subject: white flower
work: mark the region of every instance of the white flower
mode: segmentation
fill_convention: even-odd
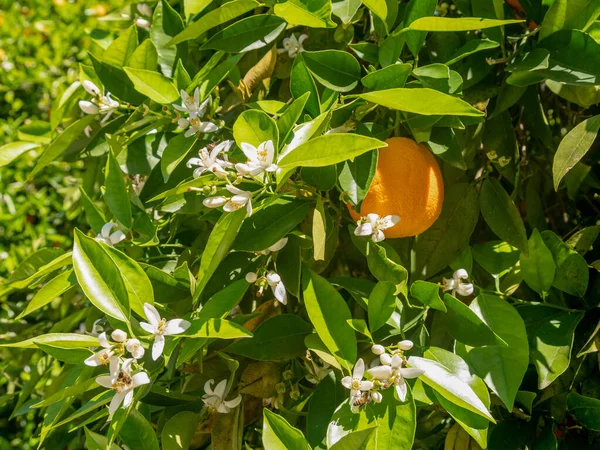
[[[193,118],[201,116],[205,114],[207,106],[212,98],[208,97],[201,105],[200,103],[200,91],[198,87],[196,87],[193,96],[190,96],[184,89],[180,90],[181,97],[182,101],[181,106],[173,104],[173,107],[177,110],[188,114],[190,118]]]
[[[102,325],[100,325],[100,322],[104,319],[98,319],[93,323],[92,328],[90,334],[94,336],[97,336],[104,331],[104,329]]]
[[[104,387],[114,390],[115,394],[109,406],[109,419],[123,402],[123,409],[127,408],[132,402],[133,398],[133,388],[150,383],[150,380],[147,373],[143,371],[131,376],[131,365],[134,359],[126,359],[120,369],[118,359],[110,363],[110,375],[106,376],[100,376],[96,378],[96,383]]]
[[[468,296],[472,294],[474,290],[474,286],[470,283],[466,283],[468,276],[468,272],[464,269],[460,269],[455,271],[452,279],[447,279],[443,278],[444,285],[443,290],[444,292],[451,291],[453,296],[457,293],[462,296]]]
[[[233,408],[239,405],[242,399],[241,395],[239,395],[235,398],[229,401],[225,400],[227,393],[227,380],[223,380],[218,383],[213,390],[212,386],[215,380],[211,379],[205,383],[204,388],[205,394],[203,395],[202,400],[207,407],[210,413],[228,413]]]
[[[190,137],[199,133],[213,133],[219,130],[217,126],[211,122],[203,122],[197,117],[190,117],[189,119],[181,118],[178,121],[178,125],[181,129],[185,129],[189,127],[185,133],[185,137]]]
[[[111,98],[110,93],[106,93],[103,97],[99,88],[92,82],[88,80],[83,80],[83,86],[86,91],[87,92],[94,97],[91,101],[83,100],[79,101],[80,108],[84,113],[92,115],[100,114],[105,116],[100,123],[105,123],[110,118],[112,114],[119,106],[119,102]]]
[[[220,143],[210,150],[206,147],[202,148],[199,152],[199,158],[192,158],[186,163],[187,167],[197,166],[193,173],[194,178],[198,178],[206,171],[212,172],[219,178],[225,178],[227,175],[225,168],[232,167],[233,165],[225,159],[218,159],[219,153],[228,151],[234,141],[227,140]]]
[[[400,217],[396,215],[389,215],[382,218],[379,215],[371,213],[366,216],[366,218],[361,218],[357,223],[357,227],[354,233],[357,236],[371,236],[374,242],[379,242],[384,240],[385,236],[383,231],[394,226],[400,221]]]
[[[415,368],[402,368],[404,361],[403,357],[397,354],[392,357],[391,367],[393,372],[393,381],[398,398],[403,402],[405,401],[407,393],[407,388],[405,379],[411,379],[416,378],[425,372],[423,370]]]
[[[155,335],[152,351],[152,359],[157,360],[163,352],[165,343],[164,335],[173,335],[182,333],[189,328],[191,324],[187,320],[181,319],[173,319],[168,321],[165,319],[160,317],[159,313],[154,306],[148,303],[144,303],[144,311],[149,323],[144,322],[140,322],[140,326],[146,331]]]
[[[248,159],[247,163],[239,163],[234,166],[241,175],[247,175],[256,176],[264,172],[273,172],[277,170],[278,166],[273,163],[275,155],[275,151],[273,141],[269,140],[270,141],[262,142],[257,148],[250,144],[246,143],[241,143],[241,148]]]
[[[296,38],[294,34],[291,34],[288,38],[284,38],[282,42],[284,47],[277,50],[279,54],[286,52],[290,58],[294,58],[300,52],[304,51],[302,44],[309,37],[305,34],[301,34],[299,38]]]
[[[271,253],[272,252],[276,252],[284,248],[288,241],[288,237],[284,237],[271,246],[266,249],[259,252],[263,255],[267,255]]]
[[[118,224],[112,222],[108,222],[102,227],[101,232],[97,235],[95,239],[108,245],[113,246],[126,239],[126,235],[120,230],[118,230],[111,234],[112,228]]]
[[[375,379],[385,384],[389,384],[389,381],[392,376],[392,367],[388,365],[379,365],[381,366],[376,366],[367,370],[367,372],[371,378]]]
[[[120,343],[125,342],[126,338],[127,340],[127,335],[125,331],[119,329],[115,329],[111,334],[112,339],[116,342]]]
[[[248,272],[245,277],[245,279],[248,283],[252,284],[256,282],[258,277],[257,278],[257,274],[254,272]]]
[[[367,380],[363,380],[365,370],[364,361],[359,358],[354,367],[352,377],[346,375],[341,381],[342,385],[351,391],[351,404],[355,403],[355,400],[362,398],[362,392],[367,392],[371,390],[374,385],[372,381]]]
[[[125,347],[131,354],[134,359],[140,359],[144,356],[145,352],[145,350],[138,339],[133,338],[126,341]]]
[[[102,332],[98,337],[99,343],[102,349],[86,359],[84,362],[86,365],[94,367],[109,364],[114,360],[118,360],[118,356],[114,355],[113,352],[111,343],[109,342],[105,332]]]
[[[251,203],[252,193],[239,189],[232,185],[227,185],[226,188],[230,193],[234,194],[223,206],[224,211],[228,212],[232,212],[240,209],[245,206],[246,206],[248,216],[252,216],[252,205]]]
[[[281,279],[280,275],[273,271],[269,271],[266,276],[266,280],[271,288],[276,299],[281,303],[285,305],[287,304],[287,295],[285,287]]]
[[[385,354],[385,347],[381,345],[377,344],[376,344],[371,347],[371,351],[376,355],[382,355],[384,352]]]

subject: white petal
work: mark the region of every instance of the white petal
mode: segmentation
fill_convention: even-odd
[[[107,222],[109,223],[104,224],[101,229],[100,235],[105,238],[110,238],[110,234],[113,227],[116,226],[116,223],[112,222]]]
[[[415,368],[403,368],[399,370],[401,374],[404,378],[411,379],[416,378],[425,373],[425,371],[421,369]]]
[[[91,102],[83,100],[82,100],[80,101],[79,102],[79,106],[82,111],[87,114],[93,115],[99,113],[99,109],[96,105]]]
[[[96,353],[92,355],[84,360],[84,364],[88,366],[94,367],[101,366],[102,364],[100,357],[102,355],[106,352],[106,350],[102,350],[102,351]]]
[[[269,251],[274,252],[281,250],[287,244],[288,240],[288,238],[286,237],[284,237],[268,248]]]
[[[377,344],[376,344],[371,347],[371,351],[376,355],[382,355],[384,352],[385,354],[385,347],[381,345]]]
[[[106,332],[102,332],[98,337],[99,342],[102,347],[106,348],[110,348],[111,346],[111,345],[108,340],[106,334]]]
[[[392,375],[392,369],[390,366],[386,365],[380,365],[382,366],[377,366],[372,368],[367,371],[369,375],[373,378],[384,381],[384,380],[388,380]]]
[[[165,334],[169,335],[178,334],[185,332],[189,328],[191,324],[189,321],[182,319],[172,319],[166,323],[166,330]]]
[[[85,90],[91,95],[96,96],[100,95],[100,89],[92,82],[88,80],[84,80],[82,83]]]
[[[281,282],[281,278],[280,275],[273,271],[271,271],[267,274],[266,279],[270,286],[274,286]]]
[[[308,35],[306,34],[301,34],[298,39],[298,43],[301,45],[302,45],[304,41],[308,38]]]
[[[222,399],[225,396],[227,384],[227,380],[225,379],[223,380],[222,380],[215,386],[214,391],[214,395],[215,395]]]
[[[360,384],[359,389],[362,391],[367,391],[372,389],[374,385],[373,382],[366,380],[364,380],[360,382]]]
[[[355,236],[368,236],[372,235],[373,231],[373,227],[370,223],[366,222],[361,224],[357,226],[354,232]]]
[[[209,97],[203,101],[202,104],[199,105],[198,110],[198,114],[199,116],[203,116],[210,101],[211,101],[211,97]],[[199,101],[199,89],[197,95],[195,89],[194,96],[195,100],[198,99],[196,102],[197,104]]]
[[[150,383],[149,375],[145,372],[140,372],[132,376],[132,378],[133,386],[136,387]]]
[[[382,223],[384,229],[386,229],[392,227],[397,224],[400,220],[400,216],[396,215],[388,215],[381,219],[381,223]]]
[[[385,353],[381,355],[380,356],[380,363],[386,365],[391,365],[392,363],[392,356],[389,354]]]
[[[224,402],[220,402],[219,406],[218,406],[217,410],[219,413],[226,414],[230,412],[230,410]]]
[[[397,345],[400,350],[404,350],[405,351],[409,350],[413,348],[414,344],[412,341],[408,340],[401,340]]]
[[[154,341],[152,348],[152,359],[155,361],[162,355],[164,348],[165,343],[165,339],[163,335],[156,335]]]
[[[237,397],[231,400],[222,402],[229,408],[234,408],[238,406],[240,403],[242,399],[242,397],[243,396],[239,395]]]
[[[356,379],[362,379],[364,374],[365,368],[364,362],[362,359],[358,359],[354,367],[353,372],[353,378]]]
[[[250,144],[242,142],[240,145],[241,150],[242,150],[245,155],[249,160],[256,161],[257,159],[257,152],[258,152],[257,148],[253,146]]]
[[[112,245],[115,245],[127,238],[124,232],[120,230],[118,230],[116,231],[110,235],[109,239]]]
[[[248,217],[252,216],[252,214],[253,212],[251,199],[248,199],[248,201],[246,205],[246,208]]]
[[[128,358],[124,360],[122,365],[120,370],[126,373],[129,374],[131,373],[131,366],[134,360],[133,358]],[[118,376],[118,372],[119,371],[115,372]]]
[[[96,383],[103,387],[110,389],[112,388],[112,378],[111,376],[103,375],[104,376],[99,376],[95,379]]]
[[[350,389],[352,385],[352,379],[350,376],[346,376],[341,379],[341,384],[348,389]]]
[[[472,294],[474,290],[474,288],[473,284],[466,284],[462,283],[464,284],[459,284],[456,290],[459,295],[464,296],[468,296]]]
[[[109,366],[110,376],[115,380],[118,376],[120,369],[119,370],[120,362],[119,357],[115,355],[112,355],[109,362]]]
[[[274,141],[270,140],[260,145],[265,149],[266,149],[266,164],[271,165],[273,161],[274,157],[274,147],[273,142]]]
[[[147,332],[151,334],[154,334],[156,330],[156,326],[151,325],[151,324],[144,322],[140,322],[140,326]]]
[[[376,242],[380,242],[384,240],[385,238],[383,231],[379,230],[377,230],[372,236],[373,241]]]
[[[125,409],[130,406],[133,400],[134,394],[134,393],[132,389],[131,389],[127,391],[126,391],[122,407]]]
[[[210,122],[201,122],[199,127],[198,128],[199,131],[205,133],[213,133],[217,131],[219,129],[214,123]]]
[[[233,194],[247,197],[249,194],[248,192],[240,189],[232,185],[227,184],[226,188],[229,192]]]
[[[112,417],[123,401],[125,397],[126,393],[116,393],[110,403],[109,408],[109,417]]]
[[[146,317],[151,325],[152,325],[156,328],[161,320],[161,316],[157,310],[153,305],[148,303],[144,303],[143,307]]]
[[[374,226],[380,219],[380,216],[377,214],[371,213],[366,216],[369,223]]]
[[[178,121],[178,126],[183,129],[187,128],[188,127],[190,122],[189,121],[188,119],[180,118]]]
[[[204,385],[204,389],[205,395],[209,395],[210,396],[214,395],[214,392],[211,386],[214,382],[214,379],[208,379]]]
[[[402,379],[400,383],[396,384],[395,388],[398,398],[403,402],[405,401],[407,393],[407,387],[405,381]]]
[[[468,272],[464,269],[458,269],[455,273],[454,271],[453,278],[456,280],[464,280],[468,279]]]
[[[403,358],[400,355],[396,354],[392,356],[391,365],[394,368],[399,368],[401,367],[403,362]]]
[[[208,197],[203,200],[203,205],[206,207],[211,208],[215,208],[220,207],[225,205],[229,200],[227,197],[221,196],[217,196],[213,197]]]
[[[284,284],[280,281],[276,286],[272,288],[275,298],[281,303],[285,305],[287,304],[287,293]]]

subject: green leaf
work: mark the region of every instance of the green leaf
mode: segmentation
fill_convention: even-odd
[[[545,16],[539,32],[539,40],[542,40],[559,30],[564,29],[568,30],[575,29],[585,31],[597,18],[600,13],[600,3],[594,0],[555,0],[551,5]]]
[[[85,443],[85,447],[89,450],[107,450],[107,448],[110,448],[110,450],[122,450],[119,446],[113,443],[108,447],[108,441],[106,437],[91,431],[86,427],[84,427],[86,438]]]
[[[486,222],[494,233],[499,237],[524,252],[528,252],[527,238],[523,221],[513,201],[504,189],[498,180],[494,178],[487,178],[483,183],[480,195],[480,203],[481,213]]]
[[[223,213],[215,225],[209,237],[201,258],[200,264],[197,277],[198,281],[194,295],[194,301],[196,302],[211,277],[220,263],[227,254],[236,237],[242,223],[246,215],[245,209],[241,209],[232,213]]]
[[[90,198],[84,190],[82,185],[79,189],[81,196],[81,201],[86,217],[88,223],[93,231],[98,234],[101,232],[102,227],[106,224],[107,220],[102,212]]]
[[[22,289],[28,286],[35,280],[43,276],[70,264],[71,264],[71,253],[64,253],[63,249],[55,248],[45,248],[37,251],[25,258],[14,271],[6,282],[16,289]]]
[[[0,147],[0,168],[9,164],[24,153],[37,148],[41,146],[39,143],[16,141],[4,145]]]
[[[541,295],[545,296],[552,285],[554,279],[556,268],[552,254],[544,242],[541,235],[535,228],[528,242],[528,254],[521,253],[520,259],[521,273],[528,286]]]
[[[181,411],[171,417],[165,424],[162,430],[161,434],[162,450],[188,450],[195,432],[199,419],[198,414],[191,411]]]
[[[420,280],[416,280],[410,287],[410,295],[420,301],[424,306],[444,312],[448,311],[447,310],[446,306],[439,296],[439,291],[440,287],[436,284]]]
[[[130,311],[128,293],[119,269],[100,243],[86,236],[80,231],[76,229],[74,238],[73,265],[79,284],[90,301],[99,309],[108,315],[124,322],[128,322]]]
[[[446,350],[435,347],[431,347],[425,352],[424,356],[443,365],[462,381],[470,386],[485,406],[486,408],[490,408],[490,397],[486,386],[482,379],[470,373],[469,367],[463,359],[456,355]],[[487,448],[487,438],[489,423],[485,418],[451,402],[442,396],[435,392],[435,398],[465,430],[468,434],[472,436],[482,448]]]
[[[292,427],[286,419],[265,408],[263,410],[263,425],[262,440],[264,448],[275,450],[309,450],[310,448],[301,431],[296,428]]]
[[[293,314],[282,314],[270,318],[265,321],[255,330],[253,338],[241,340],[229,345],[225,350],[232,353],[248,357],[252,359],[263,361],[278,361],[289,360],[306,352],[306,347],[304,343],[304,338],[312,332],[312,327],[298,316]]]
[[[478,264],[483,267],[486,271],[492,275],[499,275],[514,266],[519,260],[520,253],[518,249],[503,241],[490,241],[483,243],[474,245],[471,250],[473,257]]]
[[[317,203],[313,211],[312,229],[313,247],[313,257],[315,261],[325,261],[326,243],[327,231],[325,213],[324,211],[322,197],[317,197]]]
[[[311,94],[310,92],[306,92],[292,102],[280,116],[276,123],[279,133],[279,146],[282,147],[287,144],[290,137],[293,137],[293,129],[301,115],[302,112]]]
[[[512,411],[515,398],[521,384],[529,362],[528,340],[524,322],[514,308],[504,300],[489,294],[481,294],[471,303],[470,308],[499,336],[508,343],[508,347],[489,346],[485,347],[469,347],[459,343],[456,344],[456,353],[463,357],[467,362],[484,381],[490,389],[496,393],[508,410]]]
[[[295,148],[284,156],[279,162],[279,168],[312,167],[321,167],[337,163],[354,158],[371,150],[386,147],[386,143],[376,139],[355,134],[341,133],[333,133],[314,138]]]
[[[133,83],[137,91],[154,101],[161,104],[170,104],[179,99],[179,93],[175,85],[172,80],[155,71],[125,67],[124,70],[129,78]]]
[[[355,333],[347,322],[352,316],[344,299],[328,281],[304,266],[302,276],[303,295],[308,315],[319,336],[325,345],[346,371],[350,372],[356,360],[357,354]]]
[[[113,152],[109,150],[105,171],[105,189],[104,198],[110,210],[121,224],[129,228],[132,226],[132,215],[131,206],[123,172]]]
[[[270,15],[254,15],[236,22],[228,27],[212,36],[201,48],[208,49],[222,50],[231,53],[242,53],[262,48],[268,45],[276,39],[286,27],[286,22],[282,19],[276,16]]]
[[[310,445],[316,448],[325,438],[329,421],[338,405],[344,401],[346,397],[346,392],[339,381],[335,379],[334,374],[331,373],[320,381],[311,397],[308,407],[308,412],[306,428],[307,437]]]
[[[191,321],[191,326],[183,333],[176,335],[180,337],[197,338],[207,338],[230,339],[247,338],[252,337],[252,333],[246,329],[234,322],[223,319],[211,319],[213,318],[207,320],[199,319]]]
[[[426,371],[418,378],[425,384],[431,387],[445,399],[494,423],[495,422],[488,409],[473,390],[470,385],[463,381],[447,367],[440,363],[429,359],[411,356],[408,360],[408,365]]]
[[[358,431],[352,432],[342,437],[342,438],[329,448],[331,450],[359,450],[363,448],[365,444],[371,436],[374,431],[375,431],[376,427],[371,427]]]
[[[151,39],[146,39],[136,48],[127,64],[130,67],[136,69],[143,69],[152,71],[156,70],[158,63],[158,54],[155,46]]]
[[[396,308],[396,285],[387,281],[380,281],[375,286],[369,297],[368,308],[368,318],[371,332],[374,332],[385,324],[389,319]]]
[[[217,85],[223,81],[239,61],[243,55],[235,55],[225,59],[223,62],[213,67],[207,63],[200,72],[197,73],[188,88],[188,93],[197,86],[199,87],[201,101],[205,100],[211,92],[215,89]],[[214,60],[220,60],[223,52],[218,52],[211,58],[211,62],[215,56],[219,56]]]
[[[336,184],[338,174],[336,165],[329,165],[331,166],[317,167],[308,167],[302,168],[301,173],[302,180],[308,184],[315,187],[319,190],[324,191],[328,191],[334,188]]]
[[[171,175],[180,164],[184,160],[196,143],[197,139],[193,137],[186,137],[183,133],[174,137],[168,141],[167,145],[164,149],[161,159],[161,170],[165,183],[168,181]]]
[[[594,398],[586,397],[575,392],[571,392],[567,398],[567,408],[570,414],[574,416],[577,421],[590,430],[596,431],[600,431],[600,400]]]
[[[384,243],[378,244],[371,241],[367,241],[366,252],[367,262],[369,269],[375,277],[380,281],[386,281],[396,285],[395,293],[398,294],[402,293],[406,296],[406,284],[408,280],[408,273],[406,269],[396,261],[399,260],[398,256],[392,248]]]
[[[372,151],[358,156],[352,161],[345,161],[338,177],[340,185],[347,194],[354,205],[360,205],[366,196],[376,173],[379,151]]]
[[[337,26],[331,19],[332,7],[330,0],[289,0],[283,3],[276,3],[274,9],[274,13],[290,24],[306,26],[312,28],[329,28]]]
[[[507,20],[487,19],[475,17],[449,18],[447,17],[423,17],[411,23],[410,27],[401,31],[414,30],[436,32],[449,32],[472,31],[518,23],[523,23],[525,20]]]
[[[374,91],[398,88],[403,88],[412,70],[412,66],[410,64],[402,63],[393,64],[381,69],[369,73],[361,79],[361,83],[367,88]]]
[[[593,144],[600,129],[600,115],[597,115],[581,122],[568,133],[561,141],[554,157],[552,168],[554,187],[557,192],[560,183],[563,178],[586,154]]]
[[[498,48],[500,45],[498,42],[487,39],[471,39],[464,45],[455,52],[445,64],[449,66],[475,53],[482,51]]]
[[[304,219],[308,213],[309,205],[306,201],[283,198],[279,198],[269,203],[261,209],[256,211],[252,216],[245,220],[239,231],[239,233],[233,244],[234,250],[256,252],[264,250],[273,245],[295,228]]]
[[[119,68],[125,66],[133,54],[136,48],[138,43],[137,26],[134,24],[120,34],[118,38],[113,41],[106,49],[102,55],[103,62]]]
[[[466,102],[456,97],[428,88],[396,88],[360,94],[356,96],[376,104],[393,109],[408,112],[424,115],[455,115],[473,117],[479,117],[484,115],[484,113],[476,109]]]
[[[431,16],[434,14],[437,4],[437,0],[411,0],[406,7],[404,14],[404,26],[407,27],[415,21],[421,18]],[[426,38],[426,32],[418,31],[405,32],[402,37],[404,38],[409,49],[413,55],[417,56]]]
[[[174,48],[171,43],[172,38],[182,32],[184,28],[184,24],[182,19],[169,3],[167,0],[160,0],[155,7],[150,30],[150,37],[157,48],[160,67],[163,74],[168,77],[172,76],[177,60],[185,55],[187,59],[187,44],[181,44]]]
[[[135,409],[131,409],[128,413],[124,423],[118,434],[120,438],[129,450],[158,450],[159,446],[155,431],[152,426],[144,416],[140,412]]]
[[[38,159],[35,167],[29,176],[30,179],[36,176],[44,168],[63,154],[76,140],[82,136],[86,127],[92,123],[95,119],[95,115],[87,115],[76,121],[68,127],[47,147],[45,149]],[[3,145],[0,149],[4,149],[7,147]]]
[[[446,293],[444,296],[444,300],[448,308],[447,312],[443,317],[446,328],[451,336],[461,343],[475,347],[479,347],[488,345],[495,346],[507,346],[506,342],[492,331],[486,323],[474,312],[466,305],[451,295]]]
[[[538,386],[540,390],[546,388],[568,369],[570,363],[575,329],[582,318],[584,313],[572,313],[545,306],[539,305],[524,305],[517,310],[524,321],[529,339],[530,359],[537,369],[538,375]]]
[[[122,68],[113,66],[97,59],[93,54],[89,54],[94,69],[99,79],[104,86],[105,90],[125,102],[135,105],[141,104],[146,98],[136,90],[132,82]]]
[[[171,46],[187,40],[192,40],[197,38],[207,31],[213,28],[225,23],[258,7],[259,3],[254,0],[236,0],[224,3],[219,7],[209,12],[196,21],[191,23],[180,33],[168,42],[166,46]]]
[[[154,294],[152,285],[149,278],[140,265],[134,260],[119,250],[105,245],[104,249],[110,257],[120,273],[126,288],[129,300],[129,304],[132,310],[142,317],[146,317],[143,307],[145,303],[154,304]]]
[[[0,347],[25,348],[32,349],[37,348],[37,344],[44,344],[64,348],[81,348],[96,347],[99,345],[98,338],[94,336],[72,333],[50,333],[48,334],[43,334],[23,341],[0,344]]]
[[[451,263],[468,243],[479,217],[478,198],[476,189],[472,186],[464,183],[454,185],[446,191],[441,215],[433,225],[423,233],[415,238],[415,243],[412,250],[416,256],[411,271],[420,278],[428,278],[434,275]]]
[[[587,263],[584,258],[575,251],[570,249],[556,234],[546,229],[541,235],[544,242],[552,254],[556,267],[556,271],[552,285],[558,289],[571,295],[584,296],[587,289],[589,278],[589,269]]]
[[[302,56],[308,69],[316,79],[318,81],[327,88],[340,92],[346,92],[350,91],[356,87],[360,78],[361,70],[358,61],[348,52],[336,50],[324,50],[313,52],[303,52]]]
[[[37,343],[36,346],[46,353],[59,361],[71,364],[80,365],[87,358],[93,354],[89,349],[81,348],[67,348],[39,343]]]
[[[321,107],[320,105],[319,94],[315,82],[304,61],[302,54],[298,54],[295,59],[290,76],[290,90],[294,99],[297,101],[308,93],[309,95],[308,99],[306,100],[305,107],[311,116],[316,117],[319,115]]]
[[[257,148],[260,144],[270,140],[272,141],[275,149],[278,149],[279,136],[279,132],[275,121],[264,112],[257,110],[248,110],[239,115],[233,127],[233,134],[236,142],[240,148],[242,143],[247,143]]]
[[[62,295],[71,288],[77,285],[77,281],[72,269],[61,273],[43,286],[28,303],[25,309],[16,319],[20,319],[40,309]]]

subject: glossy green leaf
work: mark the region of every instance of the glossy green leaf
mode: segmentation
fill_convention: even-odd
[[[136,69],[143,69],[152,71],[156,70],[158,63],[158,54],[155,46],[151,39],[146,39],[136,48],[126,66]]]
[[[402,111],[424,115],[455,115],[473,117],[483,116],[483,112],[479,111],[463,100],[453,96],[428,88],[396,88],[360,94],[357,96],[363,99],[382,106]]]
[[[313,211],[312,226],[313,252],[313,257],[315,261],[325,261],[327,230],[326,222],[327,223],[322,200],[319,196],[316,206]]]
[[[474,260],[489,273],[493,275],[498,275],[511,268],[519,261],[520,253],[517,248],[503,241],[490,241],[474,245],[471,249]]]
[[[558,190],[560,183],[563,178],[585,155],[591,147],[600,129],[600,114],[583,121],[571,130],[562,140],[554,156],[552,167],[554,186],[555,190]]]
[[[313,117],[317,117],[320,113],[320,100],[318,91],[314,80],[306,65],[301,53],[295,58],[290,77],[290,90],[294,99],[298,100],[308,93],[309,96],[305,104],[306,109]]]
[[[287,420],[281,416],[265,408],[263,410],[263,424],[262,441],[265,448],[276,450],[309,450],[310,448],[301,431],[291,426]]]
[[[124,322],[128,322],[130,311],[129,298],[126,287],[119,269],[102,245],[93,239],[86,236],[80,231],[76,229],[75,234],[73,254],[73,267],[80,286],[90,301],[99,309],[108,315]]]
[[[137,91],[154,101],[161,104],[170,104],[176,101],[179,97],[179,93],[172,80],[157,72],[143,69],[136,69],[132,67],[125,67],[124,70],[134,85]]]
[[[354,158],[367,152],[374,149],[386,147],[387,144],[377,139],[355,134],[341,133],[333,133],[314,138],[303,144],[295,148],[284,156],[279,163],[279,167],[284,168],[307,167],[321,167],[337,163]]]
[[[564,29],[568,30],[575,29],[585,31],[597,18],[600,13],[600,3],[594,0],[555,0],[551,5],[545,16],[539,32],[539,40],[541,41],[557,31]]]
[[[584,296],[588,287],[589,275],[589,269],[587,263],[583,257],[575,251],[570,249],[556,234],[546,229],[541,235],[544,242],[552,254],[556,267],[556,271],[552,285],[558,289],[571,295]]]
[[[108,447],[108,441],[106,437],[97,433],[92,432],[85,426],[85,434],[86,438],[85,443],[86,449],[91,450],[105,450],[108,448],[111,450],[122,450],[119,446],[113,443]]]
[[[494,178],[488,178],[483,183],[480,195],[480,202],[481,214],[491,229],[497,236],[525,252],[528,250],[527,239],[523,221],[513,201],[504,189],[498,180]]]
[[[231,53],[242,53],[261,48],[266,46],[275,40],[286,27],[286,22],[282,19],[276,16],[270,15],[255,15],[238,21],[214,35],[203,45],[202,49],[209,49],[222,50]]]
[[[165,424],[162,430],[161,434],[162,450],[188,450],[195,432],[199,419],[198,414],[191,411],[181,411],[171,417]]]
[[[63,249],[55,248],[44,248],[33,253],[24,259],[8,278],[7,283],[18,289],[22,289],[28,286],[35,280],[54,271],[71,264],[71,253],[64,253]]]
[[[257,148],[260,144],[268,141],[272,141],[275,149],[278,149],[279,136],[279,132],[275,121],[264,112],[257,110],[248,110],[240,114],[233,126],[234,138],[239,147],[243,143],[247,143]]]
[[[139,411],[132,409],[127,415],[127,417],[122,427],[118,433],[124,444],[131,450],[158,450],[159,446],[156,434],[151,424]]]
[[[167,0],[160,0],[157,3],[153,13],[152,22],[150,29],[150,36],[157,49],[161,73],[168,77],[172,77],[177,59],[185,55],[187,58],[187,44],[180,44],[176,47],[172,46],[170,41],[175,36],[182,32],[184,28],[184,24],[182,19],[169,3]]]
[[[194,146],[197,141],[197,139],[193,137],[187,137],[182,133],[170,139],[167,145],[164,149],[161,159],[161,170],[165,183],[168,181],[171,175],[175,170],[184,160]]]
[[[40,143],[28,142],[17,141],[15,142],[8,143],[0,147],[0,167],[6,166],[23,154],[29,151],[40,147]]]
[[[225,319],[211,319],[205,320],[192,320],[191,325],[185,332],[177,335],[181,337],[196,338],[207,338],[230,339],[247,338],[252,337],[252,333],[236,323]]]
[[[368,308],[368,315],[370,330],[373,332],[382,327],[388,320],[396,308],[396,285],[387,281],[380,281],[375,286],[369,297]]]
[[[331,373],[320,381],[311,397],[308,408],[308,412],[306,429],[307,439],[312,447],[317,447],[325,438],[329,421],[336,408],[346,399],[347,392],[342,386],[340,382]]]
[[[171,46],[184,41],[196,39],[209,30],[227,22],[254,9],[260,5],[254,0],[235,0],[224,3],[219,7],[207,13],[197,20],[191,23],[180,33],[168,42],[166,46]]]
[[[313,52],[304,52],[302,56],[307,67],[317,81],[326,87],[335,91],[344,92],[350,91],[356,87],[360,78],[361,70],[357,60],[349,53],[343,51],[333,50],[324,50]]]
[[[523,321],[515,309],[504,300],[489,294],[481,294],[471,303],[470,308],[499,336],[507,343],[508,347],[491,346],[481,347],[470,347],[457,343],[455,352],[465,359],[465,360],[496,394],[511,412],[513,407],[515,398],[527,369],[529,361],[528,338]]]
[[[530,287],[544,297],[552,285],[556,269],[552,254],[545,244],[539,231],[535,228],[528,242],[528,254],[521,253],[520,260],[521,272],[524,280]]]
[[[289,0],[283,3],[277,3],[274,8],[275,14],[291,24],[305,26],[313,28],[328,28],[335,27],[335,23],[331,19],[332,7],[330,0]]]
[[[77,280],[72,270],[68,270],[61,273],[43,286],[27,304],[25,310],[16,318],[19,319],[36,311],[53,301],[71,288],[77,285]]]
[[[138,105],[144,101],[145,97],[136,90],[132,82],[127,75],[124,70],[120,67],[113,66],[97,59],[93,54],[89,54],[90,58],[92,62],[94,70],[106,91],[111,93],[115,97],[133,105]]]
[[[121,68],[126,65],[136,49],[138,42],[138,34],[136,25],[132,25],[108,46],[102,55],[102,60],[106,63]]]
[[[278,315],[266,320],[255,330],[252,339],[245,339],[235,342],[227,347],[226,351],[236,354],[248,357],[252,359],[264,361],[274,361],[289,360],[306,352],[306,347],[304,343],[304,338],[312,332],[312,327],[298,316],[291,314]]]
[[[374,91],[398,88],[403,88],[412,70],[412,65],[404,63],[400,63],[398,64],[393,64],[368,74],[361,79],[361,83],[367,88]]]
[[[94,336],[72,333],[50,333],[48,334],[43,334],[20,342],[2,343],[0,347],[8,347],[33,349],[37,348],[37,344],[42,344],[51,345],[64,348],[79,348],[98,347],[98,338]]]
[[[407,27],[417,20],[426,17],[432,16],[435,12],[437,4],[437,0],[412,0],[405,6],[403,26]],[[408,47],[412,54],[416,56],[422,47],[427,33],[423,31],[410,31],[404,33],[402,36],[405,40]]]
[[[449,66],[475,53],[492,49],[499,47],[499,43],[488,39],[473,39],[466,42],[462,47],[457,50],[445,64]]]
[[[363,448],[376,429],[376,427],[370,427],[359,431],[355,431],[348,434],[344,436],[337,442],[328,449],[335,450],[359,450]]]
[[[581,395],[575,392],[571,392],[567,398],[567,408],[570,414],[574,416],[577,421],[590,430],[600,431],[600,400],[593,398]]]
[[[304,300],[309,317],[319,336],[328,349],[339,361],[346,371],[351,371],[356,360],[357,354],[355,333],[347,322],[352,316],[343,298],[328,281],[306,267],[302,271],[302,283]]]
[[[440,287],[436,284],[420,280],[416,280],[410,287],[410,295],[420,301],[424,306],[444,312],[448,311],[447,310],[446,306],[439,296]]]
[[[450,32],[471,31],[507,25],[524,22],[524,20],[506,20],[488,19],[473,17],[452,18],[444,17],[423,17],[411,23],[407,30],[415,30],[435,32]]]
[[[108,154],[105,170],[105,191],[104,198],[110,210],[121,224],[129,228],[132,224],[132,212],[123,172],[113,152],[111,150]]]

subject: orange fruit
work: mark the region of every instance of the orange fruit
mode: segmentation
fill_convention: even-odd
[[[385,230],[385,238],[398,238],[417,235],[428,229],[437,219],[441,212],[444,196],[444,185],[440,168],[435,158],[427,148],[411,139],[400,137],[395,137],[387,140],[388,147],[380,149],[376,173],[367,195],[361,205],[360,215],[348,204],[348,210],[355,221],[373,212],[381,217],[389,215],[400,215],[400,222],[394,226]]]

